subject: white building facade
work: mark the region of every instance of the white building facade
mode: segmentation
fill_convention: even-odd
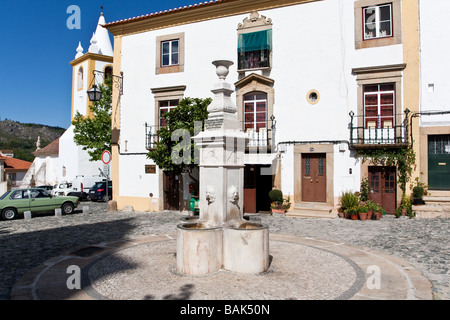
[[[435,1],[420,1],[420,48],[421,56],[420,75],[421,79],[420,94],[420,111],[418,115],[420,127],[420,161],[421,181],[429,186],[432,195],[450,196],[450,82],[447,75],[450,68],[450,62],[448,58],[448,53],[450,49],[450,40],[447,35],[450,28],[444,21],[446,13],[450,12],[450,2],[443,0]]]
[[[409,143],[405,123],[405,111],[418,112],[418,104],[412,100],[419,86],[417,75],[420,69],[413,63],[418,57],[418,34],[414,26],[418,21],[418,1],[394,0],[389,1],[371,0],[346,1],[340,0],[309,1],[305,0],[289,1],[241,1],[215,1],[107,24],[106,28],[114,35],[114,73],[124,72],[123,94],[115,91],[113,97],[113,172],[114,197],[119,209],[130,205],[136,210],[152,211],[166,209],[165,192],[167,182],[164,175],[147,156],[149,128],[156,129],[161,124],[160,116],[184,97],[200,98],[213,97],[211,90],[217,79],[212,61],[222,59],[234,61],[226,80],[235,86],[234,100],[238,108],[238,116],[250,139],[246,154],[244,209],[247,213],[269,210],[268,190],[279,187],[293,204],[292,214],[315,210],[326,216],[335,216],[340,196],[346,190],[358,191],[363,178],[368,176],[372,183],[388,183],[390,198],[385,200],[391,214],[401,196],[391,176],[382,181],[375,181],[379,172],[355,157],[356,151],[380,146],[404,149]]]

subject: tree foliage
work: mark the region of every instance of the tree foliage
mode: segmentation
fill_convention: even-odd
[[[74,126],[74,140],[77,145],[83,146],[83,150],[87,150],[90,157],[89,161],[96,161],[101,160],[102,153],[106,150],[111,151],[111,126],[112,104],[112,77],[106,77],[104,83],[99,85],[99,89],[102,93],[102,98],[97,102],[90,106],[92,117],[83,115],[77,111],[72,122]]]
[[[202,123],[200,130],[203,130],[203,122],[208,116],[207,107],[212,102],[211,98],[202,99],[200,98],[184,98],[179,103],[178,107],[173,109],[162,116],[167,120],[167,126],[161,128],[156,132],[159,138],[155,148],[148,153],[147,157],[152,160],[162,169],[173,174],[179,174],[183,172],[189,172],[199,163],[195,159],[196,155],[194,143],[192,139],[189,144],[191,153],[187,153],[185,148],[182,147],[179,140],[172,141],[172,136],[178,130],[186,130],[192,138],[199,132],[194,132],[195,122],[197,121]],[[174,162],[172,156],[174,153],[184,157],[183,162],[178,164]]]

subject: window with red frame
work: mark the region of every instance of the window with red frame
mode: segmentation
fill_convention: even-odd
[[[380,5],[363,8],[364,30],[364,40],[377,39],[377,38],[392,37],[393,35],[392,3],[388,3]]]
[[[364,86],[364,118],[365,128],[391,128],[395,125],[394,121],[395,103],[395,84],[377,84],[375,85],[368,85]]]
[[[252,128],[255,132],[259,132],[259,129],[263,128],[267,128],[267,94],[260,92],[255,92],[244,95],[244,123],[245,131]]]
[[[163,115],[170,111],[178,106],[179,101],[177,100],[167,100],[165,101],[160,101],[159,104],[159,123],[160,127],[166,127],[168,124],[168,120],[164,118],[163,119]]]

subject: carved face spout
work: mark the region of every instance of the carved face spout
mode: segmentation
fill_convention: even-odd
[[[239,197],[239,193],[236,187],[235,186],[231,186],[228,191],[228,198],[230,202],[236,205],[238,205]]]
[[[206,195],[205,199],[207,200],[209,206],[211,204],[215,201],[216,196],[216,192],[214,188],[210,186],[211,187],[207,187],[206,191]]]

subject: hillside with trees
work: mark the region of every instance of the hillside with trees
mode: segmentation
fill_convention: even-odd
[[[59,127],[49,126],[40,124],[26,123],[21,123],[16,121],[5,119],[7,120],[0,121],[0,150],[12,150],[15,158],[31,162],[34,160],[34,156],[32,152],[36,151],[36,143],[39,136],[40,138],[40,147],[43,148],[53,141],[59,138],[64,133],[66,129]]]

